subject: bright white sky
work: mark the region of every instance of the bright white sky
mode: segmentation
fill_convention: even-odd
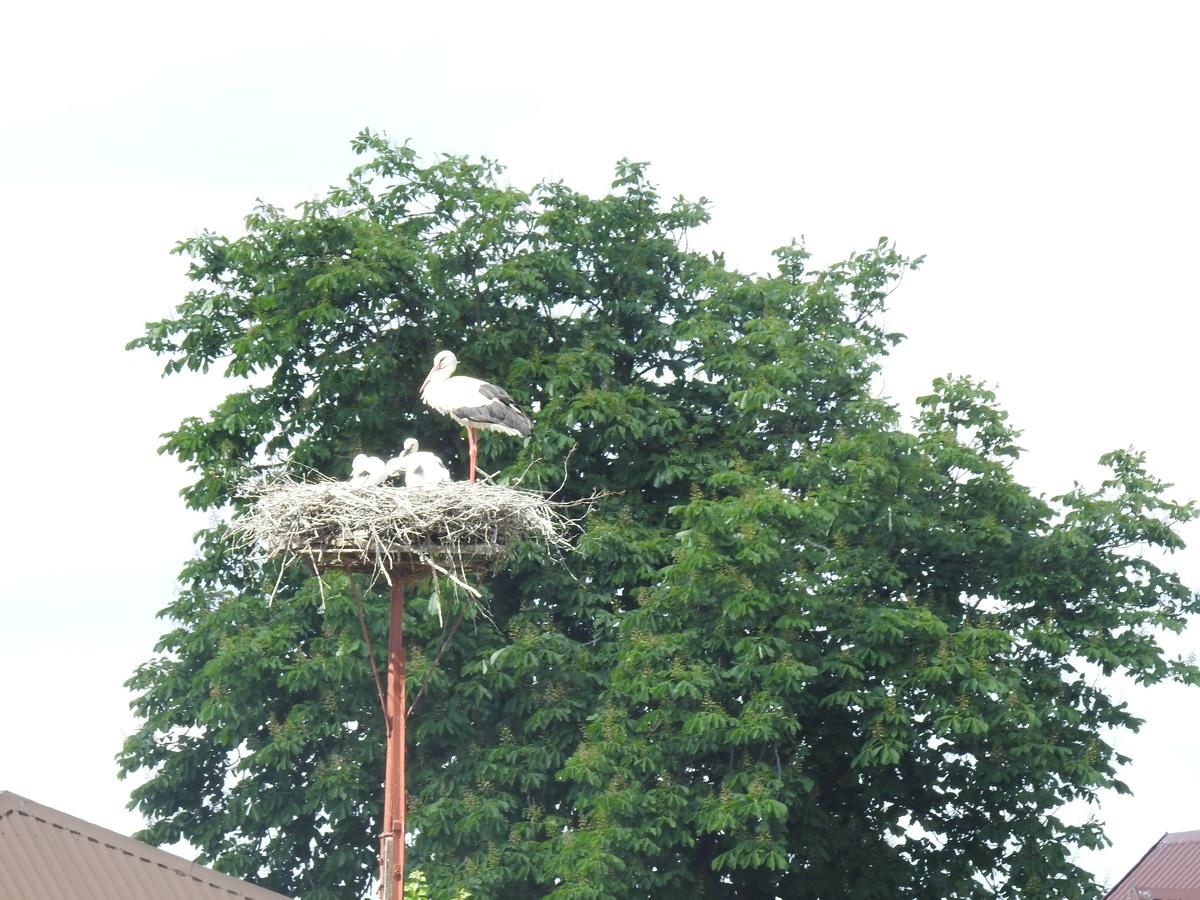
[[[7,11],[0,39],[0,295],[3,299],[1,374],[6,390],[0,608],[0,787],[125,833],[140,827],[112,759],[132,725],[122,684],[165,628],[153,615],[168,602],[200,517],[185,512],[176,494],[187,474],[155,452],[159,434],[218,399],[223,385],[196,378],[158,379],[159,361],[121,350],[147,320],[167,315],[188,288],[171,245],[203,228],[233,232],[257,196],[286,206],[323,192],[355,164],[347,143],[362,126],[411,140],[418,151],[485,154],[504,162],[517,186],[558,177],[583,190],[604,191],[618,157],[648,160],[664,193],[711,197],[715,223],[698,238],[742,269],[764,270],[770,248],[805,235],[819,262],[868,246],[881,234],[928,261],[894,296],[889,325],[910,335],[888,366],[883,390],[906,403],[947,371],[989,379],[1025,437],[1020,476],[1047,495],[1096,481],[1102,451],[1135,444],[1182,497],[1200,497],[1194,449],[1200,181],[1196,110],[1198,14],[1190,4],[1085,2],[980,4],[677,2],[537,3],[117,3],[41,3]],[[1080,860],[1106,880],[1118,879],[1164,831],[1200,829],[1199,690],[1118,688],[1148,724],[1118,745],[1135,760],[1124,774],[1136,795],[1103,803],[1114,847]],[[1200,562],[1192,549],[1174,563],[1200,585]],[[1195,632],[1176,643],[1184,651],[1200,645]]]

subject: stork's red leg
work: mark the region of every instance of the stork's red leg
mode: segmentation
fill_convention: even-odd
[[[470,425],[466,425],[467,429],[469,444],[469,482],[474,483],[476,479],[477,444],[473,429]]]

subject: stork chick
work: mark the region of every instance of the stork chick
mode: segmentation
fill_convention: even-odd
[[[448,470],[438,457],[431,452],[418,450],[418,440],[410,437],[404,441],[402,452],[398,456],[388,460],[386,466],[389,477],[403,472],[406,486],[432,485],[449,482],[451,478]]]

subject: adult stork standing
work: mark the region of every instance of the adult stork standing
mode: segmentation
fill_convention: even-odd
[[[388,460],[386,465],[388,477],[403,472],[406,486],[434,485],[451,481],[449,471],[436,455],[427,451],[420,451],[417,440],[410,437],[404,441],[402,452],[398,456]]]
[[[445,349],[435,356],[432,368],[420,389],[421,400],[433,409],[448,416],[466,428],[469,442],[469,482],[475,482],[477,450],[476,429],[494,431],[517,437],[528,437],[532,431],[531,421],[503,388],[472,377],[453,374],[458,362],[454,353]]]

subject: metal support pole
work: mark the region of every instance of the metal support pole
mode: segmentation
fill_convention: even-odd
[[[387,685],[387,740],[383,829],[380,852],[382,900],[403,900],[406,818],[405,728],[406,712],[405,659],[403,631],[404,617],[404,600],[403,583],[399,575],[393,575],[392,582]]]

